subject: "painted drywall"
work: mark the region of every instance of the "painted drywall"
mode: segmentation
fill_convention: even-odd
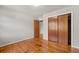
[[[43,34],[43,21],[42,16],[39,16],[38,18],[39,22],[40,32],[40,34]]]
[[[79,48],[79,35],[78,37],[79,33],[79,25],[78,27],[79,23],[79,6],[69,6],[69,7],[58,10],[54,11],[48,13],[43,15],[43,21],[44,19],[43,23],[44,27],[43,38],[44,39],[48,40],[48,25],[47,21],[48,23],[48,17],[50,16],[54,16],[52,17],[59,15],[70,13],[71,13],[71,43],[72,47],[74,47]]]
[[[43,22],[39,22],[40,26],[39,24],[40,30],[40,34],[43,34]]]
[[[31,17],[25,14],[26,13],[19,12],[15,10],[5,7],[1,7],[0,10],[0,47],[3,46],[17,42],[23,40],[30,38],[32,38],[34,35],[34,22],[33,17]]]
[[[48,40],[48,16],[43,16],[43,39]]]

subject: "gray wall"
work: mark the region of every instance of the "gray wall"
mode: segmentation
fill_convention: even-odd
[[[43,34],[43,22],[40,22],[40,34]]]
[[[30,38],[32,38],[34,35],[33,20],[33,18],[25,14],[26,13],[19,12],[15,10],[2,6],[0,6],[0,46],[2,46],[13,43],[18,42],[18,41]]]

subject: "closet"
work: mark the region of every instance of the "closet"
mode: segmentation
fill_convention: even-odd
[[[66,45],[68,45],[68,15],[62,15],[58,16],[58,27],[59,35],[58,40],[59,38],[59,44]]]
[[[71,45],[71,14],[70,13],[68,14],[60,15],[56,17],[49,17],[48,20],[48,40],[54,43],[56,43],[60,45],[68,46]]]
[[[57,27],[58,29],[57,24],[57,18],[51,17],[49,17],[48,20],[48,34],[49,36],[48,37],[49,41],[56,42],[57,42],[58,34],[58,32],[57,34],[58,30]]]

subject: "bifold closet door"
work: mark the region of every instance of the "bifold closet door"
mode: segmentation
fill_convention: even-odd
[[[57,42],[58,35],[57,31],[58,33],[57,26],[57,18],[51,17],[49,17],[48,20],[48,40],[52,42]]]
[[[58,32],[59,30],[58,34],[58,38],[59,44],[64,45],[66,45],[67,47],[68,43],[68,14],[64,15],[58,16]]]
[[[38,20],[34,20],[34,36],[35,38],[39,38],[40,35],[39,30],[39,21]]]

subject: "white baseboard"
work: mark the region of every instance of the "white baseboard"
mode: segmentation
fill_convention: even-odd
[[[22,41],[28,39],[35,37],[33,35],[32,37],[26,38],[21,39],[14,42],[12,42],[2,45],[0,45],[0,47],[6,46],[12,44]]]
[[[47,39],[42,39],[45,40],[49,40]]]
[[[77,46],[71,46],[74,48],[78,48],[79,50],[79,47]]]

